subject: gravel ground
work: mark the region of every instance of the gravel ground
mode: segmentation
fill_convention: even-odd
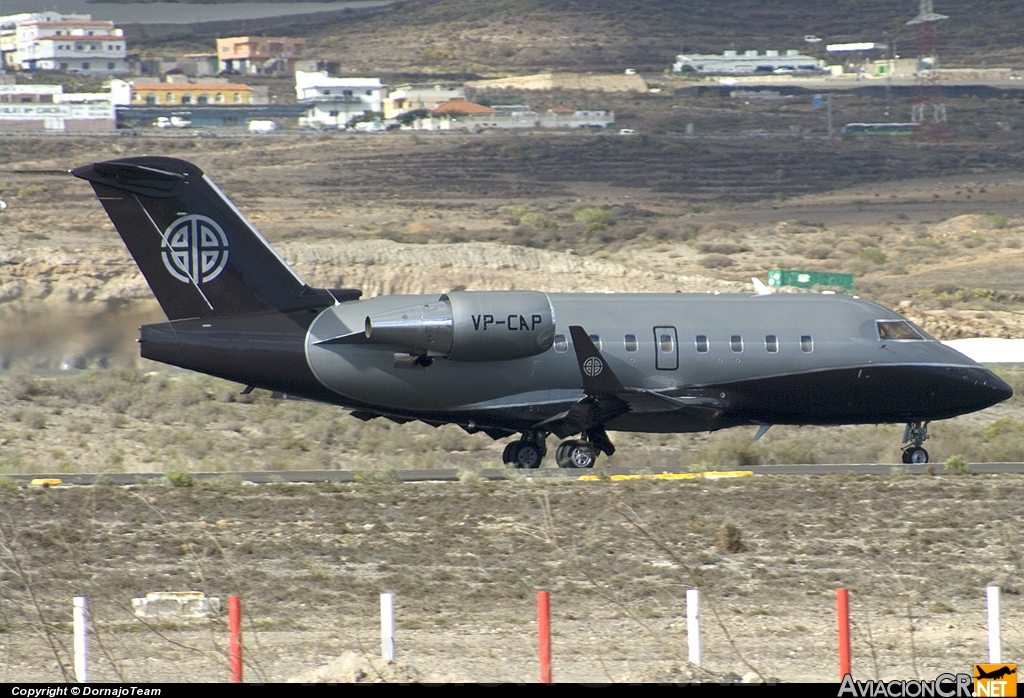
[[[404,672],[386,674],[394,680],[531,681],[536,679],[535,590],[552,591],[555,679],[564,681],[715,680],[746,675],[790,681],[829,681],[836,677],[835,587],[850,587],[855,673],[861,677],[932,677],[943,671],[962,671],[986,657],[984,585],[1003,586],[1004,656],[1011,662],[1021,653],[1024,612],[1020,539],[1024,517],[1024,478],[978,475],[953,477],[752,477],[741,481],[483,482],[469,476],[459,483],[246,486],[229,481],[187,488],[161,486],[0,490],[0,681],[50,681],[62,678],[55,656],[69,669],[71,596],[89,596],[95,627],[92,676],[97,680],[217,681],[227,679],[225,622],[144,624],[131,615],[130,599],[154,591],[201,590],[212,596],[241,595],[245,610],[246,678],[280,682],[317,668],[347,651],[368,657],[379,653],[378,593],[396,593],[398,659]],[[686,665],[685,588],[702,588],[704,668]],[[57,653],[47,643],[44,622]]]

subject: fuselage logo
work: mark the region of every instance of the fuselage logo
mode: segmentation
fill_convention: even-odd
[[[222,273],[228,261],[228,239],[222,228],[210,218],[200,215],[188,215],[179,218],[169,225],[164,232],[161,248],[163,263],[172,276],[183,282],[197,284],[210,282]]]
[[[583,363],[583,370],[589,377],[597,377],[603,370],[603,363],[601,359],[592,356],[586,359]]]

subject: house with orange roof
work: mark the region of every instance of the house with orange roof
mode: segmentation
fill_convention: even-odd
[[[464,98],[453,98],[441,103],[430,111],[432,115],[473,116],[488,116],[500,114],[498,110],[482,105],[471,102]]]

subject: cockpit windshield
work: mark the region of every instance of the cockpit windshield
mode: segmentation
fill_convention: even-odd
[[[879,340],[922,340],[926,339],[921,333],[908,322],[904,320],[876,320]]]

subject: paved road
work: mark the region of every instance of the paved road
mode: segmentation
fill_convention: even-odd
[[[359,473],[341,470],[318,470],[314,471],[269,471],[226,473],[192,473],[197,480],[209,480],[228,475],[236,476],[245,481],[262,484],[273,483],[357,482],[364,479]],[[890,464],[832,464],[828,465],[755,465],[735,469],[751,472],[756,475],[824,475],[828,474],[891,475],[895,466]],[[39,478],[55,478],[67,485],[92,485],[102,476],[117,485],[144,484],[162,479],[158,473],[82,474],[55,474],[12,475],[8,477],[27,482]],[[503,480],[515,477],[572,478],[600,473],[611,475],[639,474],[646,471],[635,469],[613,469],[581,470],[545,468],[533,471],[488,469],[477,471],[480,477],[490,480]],[[458,481],[460,472],[453,469],[395,471],[401,482]],[[1024,474],[1024,463],[986,463],[971,465],[971,473],[978,474],[1009,473]],[[906,469],[909,475],[927,475],[927,465],[898,466]],[[934,474],[943,475],[942,464],[933,464]],[[685,473],[686,469],[673,469],[662,472]]]

